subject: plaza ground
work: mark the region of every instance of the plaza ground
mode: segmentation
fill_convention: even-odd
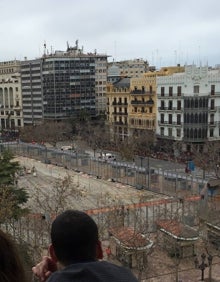
[[[139,203],[141,199],[145,198],[147,200],[159,200],[165,198],[165,196],[148,191],[138,190],[130,186],[124,185],[101,179],[96,179],[95,177],[52,165],[50,164],[44,164],[39,161],[23,157],[19,157],[18,159],[21,165],[25,167],[29,172],[34,167],[36,171],[36,176],[32,173],[28,173],[19,178],[19,186],[27,189],[30,193],[37,187],[38,187],[49,192],[52,188],[57,179],[70,175],[79,189],[83,191],[84,195],[83,199],[74,203],[74,208],[77,209],[87,210],[97,208],[97,204],[105,206],[106,204],[106,194],[108,197],[108,201],[118,203],[128,204]],[[161,249],[161,247],[155,244],[155,248],[149,256],[148,261],[148,266],[146,272],[142,274],[142,282],[160,282],[165,281],[169,282],[176,281],[176,270],[175,266],[176,262],[173,258],[169,257],[165,251]],[[194,258],[185,258],[187,259],[182,259],[178,267],[178,280],[182,282],[189,282],[200,281],[201,277],[201,270],[194,268]],[[212,275],[213,281],[220,281],[220,258],[216,256],[213,260]],[[204,275],[206,279],[209,274],[209,268],[206,268]],[[110,261],[120,264],[114,257],[110,257]],[[108,245],[108,241],[103,241],[103,250]],[[30,199],[29,205],[34,205],[31,198]],[[156,234],[151,234],[153,241]],[[97,202],[97,199],[102,199],[103,201]],[[200,241],[198,244],[198,250],[202,251],[199,248]],[[216,252],[213,248],[210,252]]]

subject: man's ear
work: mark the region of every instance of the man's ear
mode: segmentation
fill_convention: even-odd
[[[53,245],[51,244],[49,247],[49,252],[50,256],[55,263],[57,263],[58,260],[57,259],[54,249]]]
[[[96,259],[103,259],[103,252],[101,244],[102,243],[98,240],[97,244],[96,245]]]

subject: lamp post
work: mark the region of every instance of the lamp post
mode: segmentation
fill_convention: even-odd
[[[149,191],[150,189],[150,159],[148,154],[147,160],[148,174],[148,187],[147,187]]]
[[[142,174],[143,162],[144,157],[142,156],[140,156],[141,166],[139,173],[139,180],[141,175],[141,189],[143,189],[143,178]]]
[[[201,271],[201,281],[204,281],[204,271],[208,266],[209,268],[209,281],[211,281],[212,280],[211,275],[212,259],[214,258],[210,255],[208,255],[207,260],[208,263],[205,262],[206,258],[206,257],[205,253],[202,253],[201,256],[201,262],[199,262],[198,257],[197,259],[197,255],[194,260],[195,267],[196,269],[200,269]]]

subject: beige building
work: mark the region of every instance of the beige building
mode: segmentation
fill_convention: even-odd
[[[126,60],[117,62],[109,63],[109,67],[111,67],[113,65],[119,67],[121,77],[138,77],[143,74],[147,72],[148,70],[149,65],[147,61],[145,61],[142,59],[135,59],[133,60]]]
[[[15,60],[13,61],[0,62],[0,115],[1,121],[0,126],[0,130],[11,131],[16,131],[19,127],[23,127],[23,123],[22,100],[21,88],[20,69],[20,61]]]
[[[128,115],[130,104],[131,106],[130,99],[130,80],[129,78],[125,78],[123,79],[122,79],[118,82],[114,84],[108,84],[107,89],[107,121],[110,127],[110,130],[112,138],[115,139],[123,140],[127,138],[129,134],[128,129]]]

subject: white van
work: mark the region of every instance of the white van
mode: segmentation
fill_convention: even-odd
[[[114,155],[110,153],[103,153],[98,157],[101,159],[107,161],[116,161],[116,159],[115,155]]]
[[[73,150],[73,147],[71,146],[69,146],[65,145],[67,146],[63,146],[62,145],[61,150],[65,151],[68,150]]]

